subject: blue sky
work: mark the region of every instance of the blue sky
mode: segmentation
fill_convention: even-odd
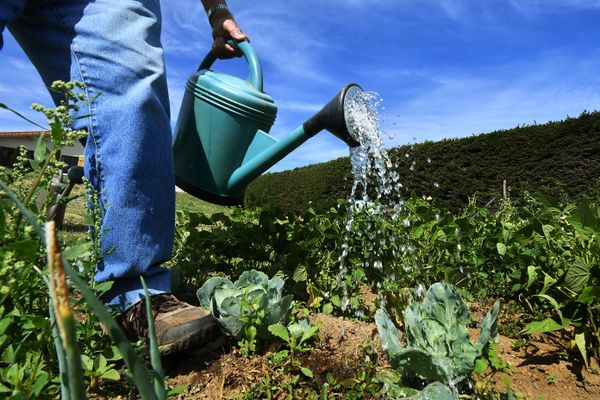
[[[600,0],[336,0],[252,1],[230,0],[229,5],[243,30],[249,35],[262,62],[266,90],[274,99],[279,109],[277,120],[271,132],[276,137],[282,137],[317,111],[347,82],[356,82],[366,90],[378,92],[383,99],[382,124],[388,135],[387,146],[464,136],[579,115],[582,111],[600,109]],[[187,77],[197,66],[211,44],[210,31],[199,0],[162,1],[164,22],[163,33],[173,117],[175,121]],[[26,112],[32,102],[51,103],[36,73],[9,34],[5,32],[5,47],[0,53],[0,101]],[[273,171],[324,161],[347,155],[348,151],[343,143],[326,132],[322,132],[276,165]],[[5,112],[0,112],[0,130],[29,130],[30,126]],[[242,59],[215,63],[214,69],[245,76],[246,67]]]

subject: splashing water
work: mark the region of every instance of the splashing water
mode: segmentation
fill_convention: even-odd
[[[344,106],[346,122],[350,133],[361,145],[350,149],[350,157],[354,181],[348,201],[346,228],[340,259],[340,270],[336,281],[342,289],[343,295],[341,308],[344,312],[350,304],[347,288],[344,278],[348,268],[347,261],[351,231],[365,237],[364,242],[367,248],[363,250],[363,254],[368,254],[362,265],[365,270],[373,269],[383,274],[384,265],[382,261],[384,249],[379,245],[382,240],[382,221],[398,219],[403,203],[400,193],[402,186],[385,147],[382,137],[384,133],[380,127],[378,111],[381,107],[382,99],[375,93],[357,90],[348,93]],[[378,292],[380,302],[384,302],[383,296]],[[355,219],[360,215],[360,222]],[[391,240],[395,240],[392,233]]]

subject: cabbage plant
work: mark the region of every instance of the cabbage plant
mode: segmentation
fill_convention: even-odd
[[[291,295],[283,296],[284,280],[278,277],[269,278],[265,273],[253,270],[243,272],[235,283],[226,278],[220,277],[213,277],[207,280],[197,293],[201,305],[210,310],[213,316],[217,319],[225,333],[239,339],[249,324],[256,325],[257,336],[264,338],[269,336],[268,326],[279,323],[285,324],[290,312],[293,298]]]
[[[471,342],[467,326],[472,321],[468,309],[452,285],[445,283],[435,283],[427,291],[421,304],[413,300],[404,311],[404,324],[407,343],[407,348],[401,345],[398,335],[398,330],[385,310],[378,309],[375,318],[382,344],[391,366],[402,369],[405,377],[409,379],[419,378],[426,384],[438,382],[455,388],[469,380],[476,360],[482,353],[491,340],[498,341],[497,319],[499,310],[499,302],[495,303],[482,321],[480,335],[475,343]]]

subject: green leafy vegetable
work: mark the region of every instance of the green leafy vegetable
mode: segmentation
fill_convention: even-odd
[[[393,367],[402,368],[406,377],[410,379],[418,378],[428,384],[438,382],[455,387],[468,380],[475,367],[475,361],[482,353],[491,340],[496,341],[498,336],[497,323],[499,303],[495,303],[482,322],[479,341],[471,343],[467,326],[471,320],[467,307],[451,285],[444,283],[435,283],[430,287],[421,303],[413,302],[404,310],[404,318],[408,347],[403,347],[398,338],[398,331],[386,311],[381,309],[377,311],[375,318],[384,349]]]
[[[201,305],[209,309],[218,321],[225,332],[232,337],[239,338],[243,333],[252,314],[260,311],[265,312],[257,329],[257,335],[262,338],[268,334],[267,326],[279,323],[285,323],[290,313],[293,296],[283,296],[283,289],[284,283],[283,279],[276,277],[269,279],[265,273],[254,270],[243,272],[238,281],[233,283],[228,279],[220,277],[211,278],[196,292]]]

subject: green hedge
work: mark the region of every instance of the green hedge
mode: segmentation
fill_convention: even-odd
[[[404,195],[431,196],[439,205],[453,209],[459,209],[467,203],[470,196],[476,193],[479,204],[485,204],[501,196],[504,179],[512,197],[518,197],[525,191],[554,197],[564,195],[572,199],[591,192],[597,192],[600,174],[600,111],[582,113],[578,118],[568,118],[564,121],[521,127],[463,138],[401,146],[389,150],[404,187]],[[301,212],[309,207],[324,209],[336,205],[338,198],[347,198],[351,186],[350,165],[348,157],[283,172],[263,175],[250,185],[247,192],[246,203],[250,206],[275,206],[291,212]]]

